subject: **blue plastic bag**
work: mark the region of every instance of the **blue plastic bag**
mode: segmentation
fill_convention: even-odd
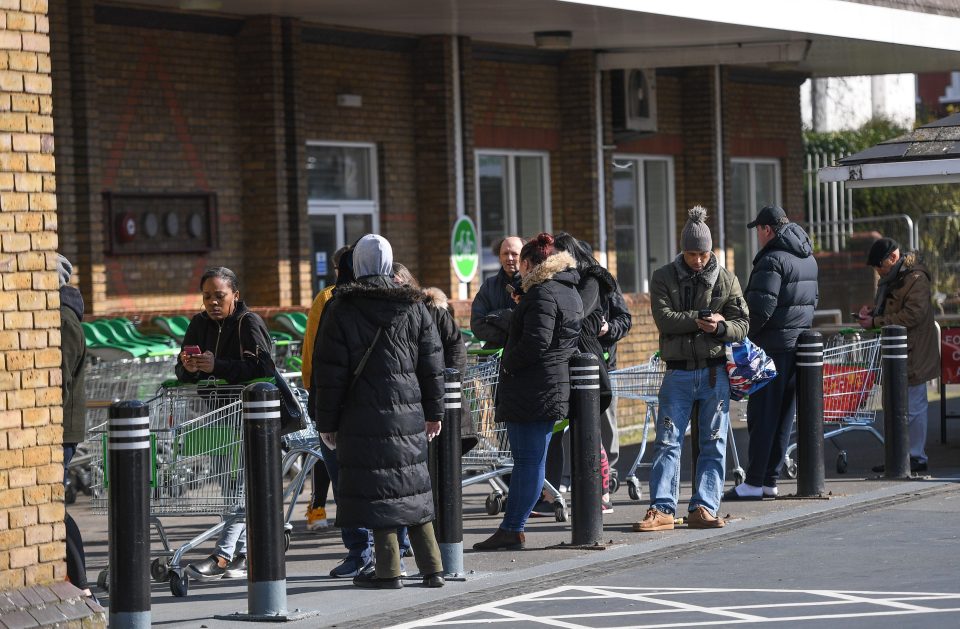
[[[730,384],[731,400],[738,401],[760,389],[777,376],[776,364],[763,350],[748,339],[739,342],[726,344],[727,368]]]

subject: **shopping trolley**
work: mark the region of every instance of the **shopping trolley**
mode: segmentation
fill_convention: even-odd
[[[825,428],[824,439],[829,440],[838,450],[836,469],[838,473],[845,473],[848,465],[848,454],[835,439],[842,434],[853,431],[864,431],[874,436],[883,445],[884,437],[874,426],[877,414],[881,404],[878,394],[881,375],[880,352],[880,337],[875,333],[850,328],[841,330],[825,342],[823,358],[823,420]],[[784,469],[790,478],[797,477],[797,460],[791,456],[798,446],[795,442],[788,447],[784,457]]]
[[[649,468],[652,464],[642,462],[646,449],[650,425],[655,425],[659,403],[659,393],[666,370],[665,365],[656,354],[646,363],[614,371],[609,373],[613,395],[624,398],[639,400],[645,403],[646,408],[644,416],[640,449],[625,479],[631,500],[639,501],[642,496],[641,484],[635,472],[641,467]],[[732,460],[731,475],[736,485],[745,480],[745,472],[740,464],[734,439],[732,423],[728,422],[728,442]],[[722,412],[719,406],[716,412]]]
[[[227,523],[243,516],[245,507],[242,414],[242,386],[212,383],[195,385],[166,385],[148,401],[151,439],[150,522],[156,531],[163,549],[150,565],[151,576],[158,582],[169,581],[171,593],[175,596],[186,596],[189,588],[183,558],[186,553],[219,534]],[[290,500],[284,535],[284,550],[289,547],[291,531],[290,519],[307,475],[317,461],[322,460],[315,428],[310,426],[305,430],[283,437],[287,452],[283,458],[283,468],[286,472],[296,459],[306,455],[307,462],[284,492],[284,501]],[[221,521],[176,548],[172,548],[161,518],[205,516],[217,516]],[[107,484],[108,472],[104,456],[107,434],[105,425],[93,430],[94,441],[93,466],[99,475],[93,487],[93,511],[104,515],[108,508]],[[99,575],[98,582],[104,588],[109,581],[106,569]],[[302,406],[306,401],[306,392],[297,389]]]
[[[477,445],[461,459],[463,475],[462,487],[486,482],[491,486],[491,493],[486,497],[485,506],[487,514],[493,516],[505,511],[508,495],[508,486],[503,477],[512,472],[513,464],[505,423],[495,424],[495,406],[500,364],[499,352],[487,352],[480,349],[480,353],[470,352],[470,358],[462,383],[462,403],[469,406],[478,439]],[[553,499],[555,520],[565,522],[568,518],[567,504],[563,496],[552,484],[545,480],[544,489]]]

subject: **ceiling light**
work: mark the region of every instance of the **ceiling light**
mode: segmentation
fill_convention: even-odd
[[[192,10],[211,11],[221,9],[223,4],[221,0],[180,0],[178,4],[179,8],[183,10]]]

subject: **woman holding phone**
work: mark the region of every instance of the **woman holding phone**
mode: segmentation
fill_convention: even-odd
[[[269,351],[272,342],[265,324],[259,315],[249,310],[240,298],[239,281],[235,273],[226,267],[214,267],[206,270],[201,278],[200,285],[204,310],[193,317],[185,334],[182,348],[176,367],[177,380],[186,383],[194,383],[211,378],[223,380],[234,386],[256,378],[271,376],[257,360],[257,347]],[[198,581],[211,581],[223,578],[246,578],[246,545],[245,524],[241,517],[228,520],[218,540],[214,554],[202,561],[188,566],[185,572]]]

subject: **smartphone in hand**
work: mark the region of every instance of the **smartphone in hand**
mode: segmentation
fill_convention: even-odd
[[[202,353],[200,347],[196,345],[187,345],[189,346],[184,346],[183,351],[186,355],[191,356],[199,355]]]
[[[698,318],[703,319],[707,319],[711,317],[712,313],[712,311],[708,309],[701,309],[698,314]]]

